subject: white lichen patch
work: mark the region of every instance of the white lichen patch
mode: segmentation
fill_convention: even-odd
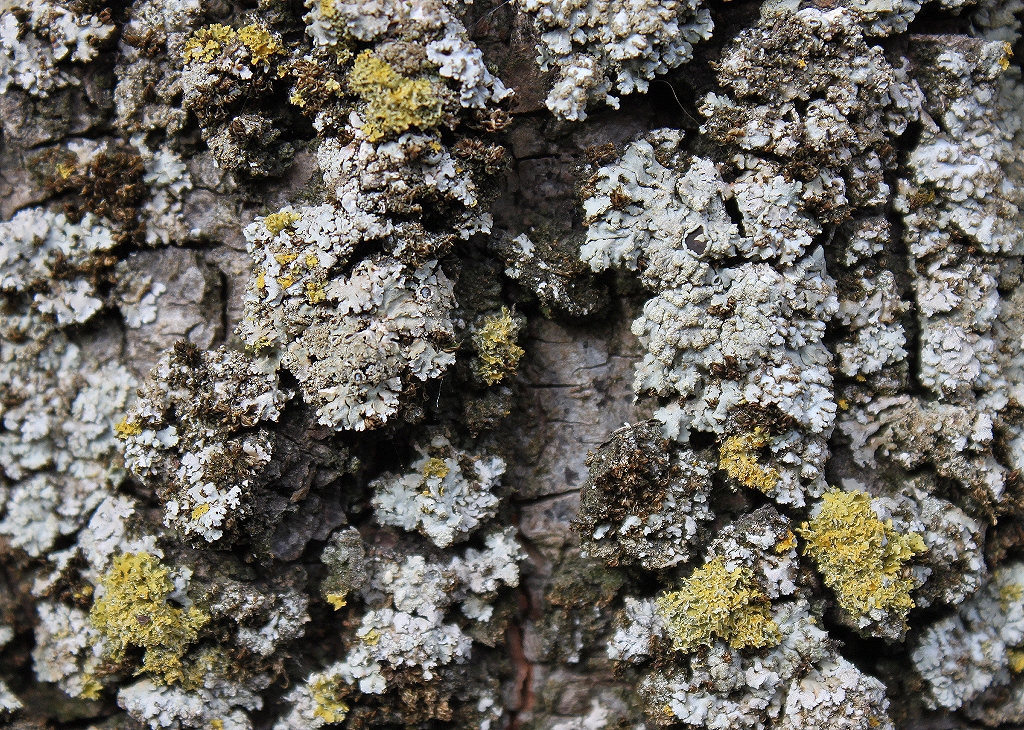
[[[140,398],[118,426],[118,431],[125,444],[125,462],[136,476],[156,489],[165,505],[165,524],[213,543],[229,528],[238,525],[251,510],[247,502],[265,465],[270,461],[273,448],[272,438],[266,428],[251,430],[262,423],[275,421],[290,394],[278,389],[276,376],[261,372],[255,363],[239,353],[224,350],[201,352],[189,344],[181,343],[163,356],[140,391]]]
[[[76,224],[63,213],[53,213],[43,208],[28,208],[17,213],[10,221],[0,223],[0,291],[30,293],[39,311],[54,315],[60,325],[85,322],[103,307],[103,300],[98,296],[92,278],[79,272],[87,272],[95,263],[95,259],[106,254],[116,245],[111,223],[87,212]]]
[[[494,516],[499,500],[493,491],[505,469],[505,463],[496,456],[472,457],[457,450],[444,437],[436,437],[424,451],[420,458],[411,464],[409,473],[401,476],[385,475],[371,484],[375,492],[373,499],[377,519],[380,523],[398,526],[410,531],[419,531],[441,548],[466,540],[481,523]]]
[[[618,94],[645,93],[655,77],[690,61],[693,56],[693,44],[710,38],[714,27],[709,10],[698,0],[647,0],[632,3],[615,0],[611,2],[568,2],[564,0],[518,0],[519,7],[532,18],[539,37],[537,62],[542,70],[555,70],[557,75],[546,101],[547,108],[560,118],[573,121],[586,120],[588,104],[603,103],[618,109],[620,102]]]
[[[97,46],[111,36],[115,29],[114,25],[93,14],[77,13],[60,3],[43,0],[30,0],[26,3],[12,2],[5,3],[0,14],[0,94],[5,94],[11,85],[19,87],[35,96],[46,97],[51,91],[75,82],[74,77],[65,70],[70,62],[87,63],[98,54]]]

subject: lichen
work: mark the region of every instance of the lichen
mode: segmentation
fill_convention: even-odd
[[[365,51],[357,56],[348,78],[349,87],[366,105],[363,115],[363,130],[372,143],[415,127],[426,131],[441,122],[442,103],[429,78],[409,78],[396,71],[392,65],[374,55],[372,51]]]
[[[507,308],[502,308],[500,313],[487,317],[480,328],[473,334],[473,344],[476,349],[478,361],[476,367],[476,372],[487,385],[493,385],[515,374],[519,361],[526,351],[516,343],[519,332],[520,325]]]
[[[171,570],[149,553],[129,553],[115,557],[112,568],[102,579],[103,594],[97,598],[90,612],[90,622],[105,639],[105,652],[113,662],[121,663],[127,659],[130,646],[144,650],[142,662],[135,673],[148,673],[166,683],[180,682],[185,677],[182,660],[189,647],[197,641],[199,631],[209,620],[209,615],[194,605],[184,608],[177,607],[170,600],[179,592],[171,578]]]
[[[759,462],[758,452],[769,445],[770,437],[764,429],[757,427],[752,432],[728,437],[720,447],[719,468],[725,471],[727,475],[744,486],[768,493],[775,487],[779,478],[778,471],[772,467],[766,467]]]
[[[695,570],[677,591],[668,592],[657,598],[656,605],[675,648],[680,651],[691,652],[702,646],[711,646],[716,638],[721,638],[737,649],[775,646],[781,639],[779,628],[772,618],[770,601],[755,579],[753,572],[747,568],[729,568],[723,557],[717,557],[702,567]]]
[[[915,585],[906,571],[907,562],[927,550],[921,535],[916,533],[901,534],[894,529],[891,520],[882,521],[872,508],[870,496],[863,492],[832,489],[825,494],[812,513],[812,519],[803,523],[798,532],[805,541],[804,552],[815,561],[822,573],[826,584],[836,592],[839,605],[857,619],[883,614],[891,614],[903,622],[915,603],[910,594]]]

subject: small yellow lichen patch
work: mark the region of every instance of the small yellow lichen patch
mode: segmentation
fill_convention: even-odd
[[[307,300],[309,304],[317,304],[324,301],[326,298],[326,291],[323,286],[323,285],[316,282],[307,282],[305,285],[305,292]]]
[[[211,730],[223,730],[224,726],[223,720],[219,719],[215,719],[211,721]]]
[[[325,597],[328,603],[332,606],[334,610],[338,610],[347,605],[346,594],[344,593],[327,593]]]
[[[200,504],[194,508],[191,512],[191,519],[194,521],[200,519],[204,515],[209,512],[210,508],[209,504]]]
[[[156,557],[147,553],[128,553],[115,558],[111,570],[101,579],[105,594],[94,603],[90,613],[90,622],[106,639],[108,657],[115,662],[124,662],[128,647],[135,646],[144,650],[143,662],[137,673],[149,672],[169,684],[183,679],[182,658],[189,646],[197,640],[199,630],[209,621],[209,616],[194,606],[187,609],[177,608],[167,601],[174,589],[167,570]]]
[[[443,479],[449,474],[450,470],[444,460],[437,458],[429,458],[423,468],[423,475],[425,479],[436,478]]]
[[[253,64],[266,64],[272,56],[284,53],[282,46],[270,33],[266,27],[258,23],[254,23],[241,28],[238,32],[238,37],[250,52],[250,59]]]
[[[275,236],[285,229],[290,227],[301,218],[301,214],[286,210],[268,215],[264,218],[264,225],[271,235]]]
[[[728,437],[720,448],[720,459],[719,468],[726,471],[727,475],[745,486],[767,493],[778,483],[779,473],[775,468],[763,466],[758,460],[758,451],[769,445],[770,437],[764,429],[757,427],[750,433]]]
[[[292,286],[295,282],[294,278],[290,276],[283,276],[275,279],[282,289],[286,290]]]
[[[1024,649],[1016,648],[1008,651],[1007,655],[1010,668],[1012,672],[1019,674],[1024,672]]]
[[[141,434],[143,429],[139,422],[129,421],[127,417],[114,426],[114,430],[117,436],[122,439],[126,439],[133,436],[137,436]]]
[[[312,254],[305,255],[304,261],[306,266],[311,269],[319,265],[319,260],[317,256]]]
[[[1010,59],[1013,55],[1011,43],[1004,42],[1004,54],[998,62],[1002,70],[1005,71],[1010,67]]]
[[[210,62],[222,51],[224,45],[228,44],[236,38],[236,32],[228,26],[221,24],[214,24],[195,31],[185,44],[184,55],[186,63],[197,61]]]
[[[526,352],[516,344],[519,330],[518,325],[508,309],[503,307],[500,313],[486,318],[483,327],[473,335],[473,343],[477,351],[478,361],[476,367],[477,373],[488,385],[492,385],[515,373],[521,358]]]
[[[796,537],[792,531],[787,530],[786,535],[775,545],[775,552],[779,554],[785,553],[795,548],[797,545]]]
[[[904,569],[906,563],[914,556],[927,550],[922,538],[918,533],[899,534],[893,527],[891,520],[881,521],[871,507],[871,499],[865,492],[830,489],[823,497],[818,515],[804,524],[798,531],[806,542],[804,553],[812,557],[823,574],[826,584],[835,591],[841,607],[855,617],[865,616],[874,609],[895,612],[902,620],[915,605],[909,593],[915,586]]]
[[[56,166],[55,171],[58,176],[63,180],[67,180],[72,174],[76,173],[77,167],[74,163],[61,163]]]
[[[86,673],[83,677],[82,688],[78,695],[79,698],[90,700],[99,700],[103,686],[96,678]]]
[[[1024,587],[1018,584],[1010,583],[1000,587],[999,596],[999,601],[1003,611],[1009,611],[1013,605],[1021,601],[1024,596]]]
[[[718,557],[694,572],[678,591],[663,594],[656,601],[657,610],[663,618],[677,650],[689,652],[700,646],[710,646],[716,637],[723,639],[735,648],[773,646],[781,640],[778,627],[772,619],[770,600],[758,584],[752,571],[744,567],[728,570],[723,557]]]
[[[343,680],[339,676],[319,675],[311,678],[309,689],[315,707],[313,711],[314,716],[323,719],[326,724],[340,723],[345,717],[349,709],[348,705],[341,701],[342,691],[345,687]]]
[[[400,74],[389,64],[373,55],[372,51],[363,51],[356,59],[348,78],[348,87],[366,103],[363,130],[371,141],[378,141],[389,135],[402,133],[413,127],[423,130],[436,126],[442,119],[442,102],[430,80],[424,78],[412,79]]]
[[[275,260],[281,265],[285,265],[290,263],[298,258],[298,254],[293,253],[287,254],[283,253],[279,253],[274,255]]]

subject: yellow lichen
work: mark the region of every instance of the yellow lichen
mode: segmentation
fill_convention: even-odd
[[[282,211],[265,216],[263,223],[271,236],[275,236],[285,229],[290,227],[302,217],[299,214],[292,211]]]
[[[325,676],[321,675],[313,678],[308,686],[314,705],[313,715],[324,720],[328,724],[339,723],[344,719],[349,709],[348,705],[340,699],[342,691],[346,686],[341,678],[337,676]]]
[[[327,593],[325,597],[328,603],[332,606],[334,610],[338,610],[347,605],[346,594],[344,593],[333,592],[331,593]]]
[[[256,272],[256,284],[257,288],[262,289],[266,287],[265,278],[265,272],[261,269]]]
[[[267,64],[272,56],[284,53],[282,46],[270,33],[266,27],[258,23],[254,23],[241,28],[238,32],[238,37],[250,52],[250,59],[252,63],[262,65]]]
[[[796,537],[792,531],[787,530],[786,535],[775,545],[775,552],[779,554],[785,553],[795,548],[797,545]]]
[[[1000,59],[998,63],[1003,71],[1006,71],[1010,65],[1010,59],[1013,55],[1011,43],[1004,42],[1004,55]]]
[[[283,253],[279,253],[274,255],[275,260],[281,265],[285,265],[290,263],[298,258],[298,254],[292,253],[287,254]]]
[[[326,291],[322,284],[310,281],[305,284],[305,292],[308,303],[313,304],[318,304],[326,299]]]
[[[82,688],[78,695],[79,698],[90,700],[100,700],[103,685],[93,676],[87,673],[83,675]]]
[[[1003,611],[1009,611],[1014,604],[1019,603],[1024,596],[1024,586],[1013,583],[1009,583],[1000,587],[999,594],[999,601]]]
[[[325,18],[334,18],[336,11],[334,4],[334,0],[320,0],[319,6],[320,12]]]
[[[198,631],[209,621],[209,616],[195,606],[186,609],[174,606],[168,600],[175,589],[167,569],[153,555],[141,552],[121,555],[115,558],[111,568],[101,581],[105,594],[94,603],[90,613],[90,621],[105,639],[108,658],[117,663],[125,660],[129,646],[144,650],[142,664],[137,673],[148,672],[167,683],[183,680],[182,656],[198,637]]]
[[[425,78],[409,78],[399,73],[388,63],[378,58],[370,51],[364,51],[356,59],[348,78],[349,88],[367,104],[363,114],[363,131],[371,141],[378,141],[389,135],[398,134],[414,127],[424,130],[436,126],[442,120],[442,102],[431,81]]]
[[[277,283],[281,286],[282,289],[286,290],[289,288],[295,283],[295,279],[291,276],[283,276],[276,279]]]
[[[871,507],[871,499],[865,492],[830,489],[823,497],[818,515],[804,524],[798,531],[806,542],[804,552],[815,560],[828,586],[834,590],[841,607],[855,617],[865,616],[874,609],[894,612],[903,619],[915,604],[909,593],[915,586],[904,566],[910,559],[926,550],[922,537],[916,533],[900,534],[892,525],[892,520],[881,521]]]
[[[317,256],[312,254],[305,255],[304,261],[307,268],[314,268],[319,265],[319,260]]]
[[[117,436],[122,439],[126,439],[133,436],[137,436],[141,434],[143,429],[140,423],[135,421],[129,421],[127,417],[114,426],[114,430]]]
[[[450,470],[444,460],[437,458],[429,458],[423,468],[423,475],[425,479],[434,478],[444,479],[448,474]]]
[[[213,24],[204,28],[199,29],[193,33],[186,43],[184,49],[184,56],[186,63],[197,61],[209,62],[221,53],[225,45],[236,39],[236,32],[228,26],[221,24]]]
[[[191,519],[194,521],[200,519],[204,515],[209,512],[210,508],[210,504],[200,504],[194,508],[191,512]]]
[[[223,730],[224,726],[223,720],[219,719],[213,719],[211,722],[211,730]]]
[[[492,385],[515,373],[519,363],[525,351],[516,344],[519,328],[509,309],[503,307],[500,313],[486,318],[482,328],[473,335],[473,343],[477,351],[476,372],[488,385]]]
[[[719,468],[726,471],[727,475],[745,486],[767,493],[771,491],[778,482],[779,474],[776,469],[762,465],[758,459],[758,452],[770,444],[770,437],[764,429],[757,427],[754,432],[728,437],[720,448],[720,457]]]
[[[718,557],[693,572],[678,591],[665,593],[656,600],[657,609],[665,622],[676,649],[689,652],[700,646],[710,646],[716,638],[724,639],[734,648],[774,646],[781,640],[778,627],[772,619],[770,600],[758,583],[750,569],[741,566],[729,571],[723,557]]]
[[[1008,651],[1007,655],[1010,668],[1012,672],[1019,674],[1024,672],[1024,649],[1016,648]]]

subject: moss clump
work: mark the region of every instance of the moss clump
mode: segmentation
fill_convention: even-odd
[[[187,609],[175,607],[168,600],[174,589],[168,570],[156,557],[147,553],[128,553],[115,558],[111,570],[101,579],[105,594],[92,605],[90,621],[106,639],[108,657],[115,662],[124,662],[128,648],[134,646],[144,650],[143,664],[137,673],[148,672],[168,683],[181,682],[185,677],[181,659],[189,647],[198,639],[198,631],[209,621],[209,616],[194,606]]]
[[[237,38],[236,32],[227,25],[219,24],[213,24],[195,31],[185,44],[184,53],[184,59],[186,63],[198,61],[207,62],[211,61],[222,52],[223,48]]]
[[[423,78],[411,79],[399,73],[388,63],[378,58],[370,51],[363,51],[356,59],[348,78],[349,89],[367,104],[363,114],[363,131],[371,141],[378,141],[390,135],[403,133],[414,126],[424,131],[439,124],[442,118],[442,101],[430,80]]]
[[[762,465],[758,459],[758,452],[769,445],[771,439],[767,431],[758,427],[749,433],[728,437],[720,448],[719,468],[725,471],[729,477],[750,488],[756,489],[764,493],[770,492],[778,483],[779,475],[776,469]]]
[[[689,652],[700,646],[710,646],[716,638],[724,639],[734,648],[775,646],[781,639],[778,627],[772,619],[770,600],[757,582],[752,571],[744,566],[729,571],[723,557],[717,557],[704,566],[696,570],[678,591],[666,593],[657,599],[656,606],[665,622],[677,650]]]
[[[847,492],[833,488],[823,496],[817,516],[802,525],[798,531],[806,542],[803,552],[815,560],[828,586],[834,590],[841,607],[855,617],[863,617],[876,610],[893,613],[903,619],[915,604],[909,594],[915,586],[904,567],[913,556],[925,552],[926,546],[918,533],[900,534],[893,528],[891,520],[881,521],[872,509],[869,495],[859,491]]]
[[[520,327],[507,308],[503,307],[500,313],[486,318],[482,328],[473,335],[473,343],[477,351],[478,360],[475,371],[488,385],[492,385],[515,373],[521,358],[526,352],[516,344]]]

